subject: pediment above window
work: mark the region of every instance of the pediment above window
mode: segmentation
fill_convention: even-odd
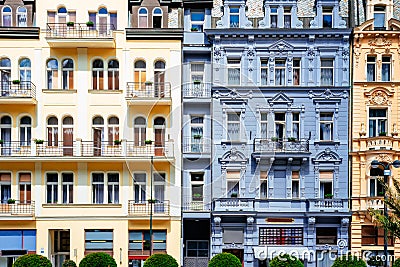
[[[285,104],[289,106],[293,103],[293,99],[289,98],[287,95],[282,92],[280,92],[277,94],[272,98],[268,100],[268,103],[273,105],[282,104],[280,105]]]
[[[374,30],[374,19],[370,19],[370,20],[365,21],[363,24],[356,28],[355,27],[355,32],[362,31]]]
[[[314,159],[311,160],[315,163],[341,163],[342,159],[339,156],[339,155],[332,151],[331,150],[330,148],[326,148],[323,152],[319,153]]]
[[[282,52],[287,51],[291,51],[295,48],[292,45],[287,42],[283,40],[278,40],[278,41],[272,44],[268,49],[271,51],[277,51]]]
[[[235,165],[242,164],[247,164],[248,159],[247,158],[243,153],[239,151],[235,148],[232,148],[232,149],[225,153],[220,160],[221,163],[224,164],[231,164]]]

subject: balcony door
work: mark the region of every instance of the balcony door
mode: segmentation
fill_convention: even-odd
[[[165,87],[164,89],[165,77],[165,63],[162,61],[158,61],[155,63],[154,70],[154,89],[155,89],[154,93],[154,97],[158,97],[162,98],[164,97],[164,93]]]
[[[164,155],[165,137],[165,119],[161,117],[157,117],[154,121],[154,126],[155,146],[155,152],[154,150],[155,156],[160,156]]]
[[[73,154],[73,118],[71,117],[67,117],[63,119],[63,155],[66,156],[72,156]]]
[[[11,117],[7,116],[3,116],[0,120],[0,139],[3,140],[3,144],[1,146],[1,155],[11,155]]]
[[[93,131],[93,152],[94,156],[101,156],[101,152],[102,134],[102,128],[94,128]]]

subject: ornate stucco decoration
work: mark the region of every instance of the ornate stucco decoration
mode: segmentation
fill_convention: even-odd
[[[268,100],[267,101],[270,105],[271,106],[275,105],[282,104],[289,106],[291,106],[293,103],[293,99],[289,98],[285,93],[281,92],[275,95],[275,96]]]
[[[308,222],[309,225],[315,225],[316,221],[316,218],[314,217],[309,217]]]
[[[314,1],[312,0],[298,0],[297,3],[297,16],[300,17],[313,17],[315,16],[314,7]]]
[[[320,153],[313,159],[311,160],[315,163],[327,162],[334,163],[341,163],[342,159],[339,156],[339,155],[332,151],[331,150],[330,148],[326,148],[325,150]]]
[[[374,158],[380,162],[392,163],[391,162],[393,161],[392,157],[387,154],[383,153],[378,155]]]
[[[294,47],[290,44],[287,42],[283,40],[279,40],[268,47],[269,51],[274,51],[276,53],[281,54],[285,52],[292,51],[294,50]]]
[[[222,17],[223,13],[221,10],[221,6],[223,6],[223,0],[213,0],[213,6],[212,13],[212,17]]]
[[[262,18],[264,17],[263,0],[247,0],[246,3],[247,10],[246,12],[246,16],[249,18]]]
[[[339,15],[342,17],[348,17],[348,0],[341,0],[339,3]]]
[[[310,99],[339,99],[343,98],[344,99],[348,98],[348,94],[347,91],[343,91],[339,93],[334,93],[329,89],[327,89],[320,93],[318,93],[311,90],[310,90],[308,94]]]
[[[368,44],[368,45],[378,47],[390,47],[392,44],[392,42],[384,37],[379,35],[375,38],[369,41]]]
[[[216,99],[221,98],[226,99],[224,98],[231,99],[240,99],[247,98],[251,99],[253,95],[253,91],[251,90],[249,90],[245,92],[239,91],[235,89],[233,89],[227,92],[215,91],[213,95]]]
[[[368,105],[390,105],[392,104],[390,100],[388,99],[393,95],[381,89],[376,89],[371,92],[366,92],[365,95],[368,99],[366,103]]]
[[[241,151],[238,151],[235,147],[233,148],[224,154],[220,160],[221,163],[224,164],[240,164],[242,165],[247,163],[248,159]]]

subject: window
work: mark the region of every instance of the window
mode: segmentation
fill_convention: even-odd
[[[141,28],[148,28],[148,13],[147,9],[142,7],[142,8],[139,9],[138,14],[138,27]]]
[[[333,11],[332,7],[323,7],[322,11],[323,11],[322,15],[323,19],[323,28],[332,28],[333,24]]]
[[[205,67],[204,63],[199,63],[195,62],[197,63],[191,63],[190,65],[191,77],[191,81],[193,82],[197,81],[198,82],[203,82],[204,80],[204,73]]]
[[[63,155],[66,156],[73,156],[73,118],[69,116],[66,117],[65,116],[62,122],[62,128],[63,150]]]
[[[102,60],[98,59],[96,60],[94,60],[92,64],[92,86],[93,90],[103,90],[104,88],[104,65]]]
[[[294,198],[296,199],[300,197],[300,178],[299,171],[292,171],[292,198]]]
[[[0,244],[2,244],[2,250],[7,250],[11,251],[20,250],[26,250],[30,252],[35,253],[36,249],[36,242],[37,238],[36,234],[36,230],[0,230]],[[12,260],[13,257],[7,257],[12,259],[8,263],[10,264],[5,264],[7,261],[2,259],[2,263],[6,266],[12,266],[13,261]],[[5,257],[5,255],[2,256]]]
[[[278,8],[276,7],[271,7],[270,12],[270,28],[277,28],[278,20]]]
[[[191,185],[192,201],[203,201],[204,195],[203,189],[204,185],[204,173],[191,173]]]
[[[325,244],[336,245],[337,243],[337,228],[326,227],[322,228],[323,227],[317,227],[316,230],[316,239],[317,245],[327,245]]]
[[[286,136],[286,114],[284,113],[276,113],[274,114],[275,128],[275,135],[274,137],[278,138],[279,141],[283,141],[283,140]]]
[[[48,173],[47,172],[46,177],[47,185],[46,183],[47,189],[47,195],[46,193],[47,198],[46,203],[57,203],[58,201],[58,174],[56,173]]]
[[[275,85],[285,85],[285,78],[286,64],[286,60],[278,59],[276,59],[275,62]]]
[[[11,27],[12,25],[12,11],[10,7],[8,6],[4,6],[2,10],[2,26],[5,27]]]
[[[261,85],[268,85],[268,71],[269,73],[268,64],[268,59],[262,59],[261,62]]]
[[[205,14],[203,10],[197,10],[193,9],[192,11],[191,9],[191,31],[200,32],[204,31],[203,30],[204,21],[205,17]]]
[[[103,7],[99,9],[98,12],[97,17],[98,15],[98,22],[97,26],[99,34],[102,35],[106,34],[108,30],[108,24],[107,26],[108,20],[108,10],[105,8]]]
[[[160,61],[156,61],[154,65],[154,97],[164,97],[165,77],[165,63],[166,62],[158,60]]]
[[[96,29],[96,28],[97,22],[96,24],[97,19],[96,16],[97,18],[97,13],[93,12],[89,12],[89,21],[93,22],[93,27],[91,28]]]
[[[203,145],[202,147],[203,142],[204,118],[203,116],[191,116],[191,126],[190,124],[191,130],[191,140],[190,138],[191,146],[191,152],[202,152],[203,150]]]
[[[227,139],[231,141],[240,141],[241,139],[241,122],[240,120],[241,114],[242,113],[238,112],[227,113]]]
[[[116,117],[110,117],[108,120],[108,144],[110,145],[114,145],[114,141],[118,140],[119,142],[119,119]]]
[[[113,230],[87,230],[86,228],[85,233],[85,250],[88,251],[93,250],[97,252],[100,251],[111,253],[112,253],[113,249]]]
[[[265,139],[267,139],[268,133],[268,114],[266,113],[261,113],[261,118],[260,125],[261,129],[260,134],[260,138]]]
[[[227,188],[227,197],[238,197],[240,188],[239,186],[240,184],[240,175],[241,177],[240,171],[228,171],[226,172]]]
[[[1,148],[1,154],[4,155],[11,155],[11,129],[12,121],[10,116],[2,116],[0,122],[0,139],[3,140],[3,144]]]
[[[384,136],[386,136],[387,132],[387,109],[369,109],[369,137]]]
[[[0,203],[7,203],[8,199],[11,199],[11,173],[0,173]]]
[[[268,197],[268,172],[267,172],[263,171],[265,172],[260,172],[260,198],[263,199],[267,199]]]
[[[31,63],[30,59],[26,58],[20,60],[19,67],[20,78],[18,79],[22,82],[21,86],[24,87],[28,85],[23,82],[30,82],[31,80]]]
[[[102,173],[92,173],[92,203],[97,204],[103,204],[104,202],[104,174]]]
[[[162,28],[162,24],[163,14],[162,10],[159,8],[154,8],[153,11],[153,28]]]
[[[384,239],[384,229],[382,228],[371,225],[372,226],[364,225],[363,224],[361,233],[362,239],[362,245],[364,245],[383,246],[385,242]],[[388,246],[393,246],[393,237],[389,230],[388,235]]]
[[[108,203],[118,204],[119,202],[119,174],[117,173],[108,173],[107,177],[108,189]]]
[[[293,60],[293,85],[300,85],[300,84],[301,78],[300,80],[301,74],[301,59],[296,58],[294,59]]]
[[[108,29],[112,30],[116,30],[118,29],[117,20],[117,13],[115,12],[111,12],[109,13],[110,19],[110,26],[109,26],[110,28]]]
[[[1,93],[3,96],[7,96],[9,93],[11,78],[11,63],[10,59],[6,58],[1,58],[0,61],[0,72],[1,78],[0,76],[1,82]]]
[[[47,136],[48,146],[58,146],[58,120],[57,118],[53,116],[54,117],[49,117],[47,121]]]
[[[143,146],[145,145],[146,135],[146,119],[143,117],[136,117],[134,121],[134,142],[135,146]]]
[[[380,197],[384,196],[384,188],[382,184],[378,179],[378,177],[371,177],[369,180],[369,187],[370,197]],[[382,178],[383,176],[383,172],[381,177]]]
[[[135,89],[136,90],[141,89],[145,89],[138,86],[141,85],[143,86],[146,80],[146,62],[142,60],[139,60],[134,63],[134,80],[136,84]]]
[[[24,7],[18,7],[17,12],[17,23],[18,27],[26,27],[27,25],[27,9]]]
[[[374,5],[374,29],[379,30],[385,29],[386,13],[386,11],[385,6]]]
[[[191,240],[187,240],[186,245],[186,253],[187,257],[204,257],[208,258],[209,256],[209,252],[208,247],[209,249],[209,244],[208,240],[203,241]]]
[[[146,173],[134,173],[134,197],[135,203],[146,203]]]
[[[331,86],[333,85],[333,81],[334,67],[333,59],[321,59],[321,85],[326,86]]]
[[[153,244],[152,251],[160,251],[158,252],[166,251],[166,230],[153,230],[153,236],[151,241],[150,235],[150,231],[146,230],[140,231],[134,230],[136,231],[129,231],[129,251],[135,251],[134,254],[139,255],[149,255],[151,243]]]
[[[376,56],[368,56],[367,59],[367,81],[376,81]]]
[[[391,57],[389,56],[382,56],[382,81],[390,81],[391,79]]]
[[[259,245],[303,245],[303,228],[260,228],[259,233]]]
[[[118,90],[119,88],[119,64],[118,60],[110,60],[108,63],[108,89],[111,90]]]
[[[293,136],[296,140],[300,140],[300,113],[292,113],[292,138]]]
[[[73,203],[73,173],[62,173],[62,203],[64,204]]]
[[[333,139],[333,125],[334,127],[333,120],[333,113],[329,113],[331,112],[327,113],[320,113],[320,140],[323,141],[332,141]]]
[[[30,203],[31,201],[31,174],[29,173],[19,173],[19,197],[20,203]]]
[[[332,198],[333,196],[333,171],[321,171],[319,172],[320,188],[320,198]]]
[[[228,85],[240,85],[240,79],[241,81],[240,73],[241,63],[240,59],[228,59],[227,63],[228,63],[227,67],[228,73],[227,72],[228,80]]]
[[[74,68],[74,64],[72,59],[64,59],[62,65],[62,89],[73,89],[74,87],[73,78]]]
[[[285,7],[284,10],[284,28],[291,28],[291,7]]]
[[[67,15],[68,13],[66,8],[64,7],[60,7],[57,11],[57,17],[58,21],[57,22],[61,24],[65,24],[67,21]]]
[[[31,143],[31,118],[27,116],[25,116],[21,118],[20,123],[20,145],[23,146],[29,146]]]
[[[154,198],[162,205],[156,205],[155,208],[155,212],[164,212],[162,203],[164,202],[165,198],[165,190],[166,174],[164,173],[154,173],[153,176],[154,196]]]
[[[240,24],[238,23],[240,22],[239,15],[239,7],[237,6],[232,6],[230,7],[229,8],[229,23],[231,28],[238,28]]]
[[[53,89],[58,88],[58,61],[55,59],[49,59],[47,63],[47,88],[49,89]]]

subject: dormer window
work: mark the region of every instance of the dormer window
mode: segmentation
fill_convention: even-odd
[[[153,11],[153,28],[162,28],[162,10],[159,8],[155,8]]]
[[[18,7],[17,12],[17,23],[18,27],[27,27],[27,9],[24,7]]]
[[[374,6],[374,28],[379,30],[384,29],[385,29],[385,12],[386,14],[385,6]]]
[[[10,7],[8,6],[4,6],[2,12],[2,26],[7,27],[11,27],[12,17],[12,11]]]
[[[142,8],[139,9],[138,16],[138,24],[139,28],[147,28],[148,26],[148,13],[147,9],[142,7]]]
[[[285,7],[284,10],[284,28],[291,28],[291,7]]]
[[[238,28],[239,26],[239,7],[230,7],[229,10],[230,27],[233,28]]]
[[[278,7],[271,7],[270,20],[270,28],[277,28],[278,15],[277,8]]]
[[[323,19],[323,28],[332,28],[333,22],[333,11],[332,7],[323,7],[323,11],[322,15]]]

